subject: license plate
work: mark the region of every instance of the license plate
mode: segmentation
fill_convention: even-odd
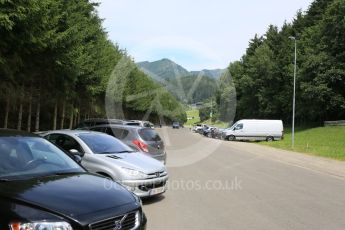
[[[161,187],[153,189],[150,191],[150,195],[154,195],[162,193],[165,191],[165,187]]]

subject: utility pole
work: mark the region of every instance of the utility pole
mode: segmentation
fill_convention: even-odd
[[[213,98],[211,98],[211,110],[210,114],[211,122],[212,124],[213,110]]]
[[[294,41],[295,48],[294,55],[294,72],[293,89],[293,106],[292,123],[292,148],[294,148],[294,142],[295,124],[295,106],[296,88],[296,80],[297,62],[297,41],[296,37],[290,36],[289,38]]]

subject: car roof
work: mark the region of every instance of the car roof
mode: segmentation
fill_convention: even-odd
[[[4,129],[0,128],[0,137],[39,137],[38,135],[28,132],[22,131],[11,129]]]
[[[85,134],[95,133],[99,133],[100,132],[96,132],[88,130],[53,130],[55,131],[50,131],[45,134],[48,134],[46,135],[55,133],[62,134],[68,134],[72,135]]]
[[[90,118],[88,119],[83,120],[86,121],[124,121],[120,119],[106,118]]]
[[[121,128],[130,129],[137,130],[149,128],[150,127],[135,126],[129,125],[113,124],[102,124],[104,125],[100,125],[89,127],[91,128],[104,127],[117,128]]]

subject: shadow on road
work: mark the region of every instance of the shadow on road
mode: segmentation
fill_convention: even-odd
[[[142,198],[142,201],[143,205],[150,205],[161,201],[165,199],[165,196],[164,195],[160,195],[158,196],[146,198]]]

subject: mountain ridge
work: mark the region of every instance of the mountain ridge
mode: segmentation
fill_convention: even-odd
[[[149,61],[138,62],[136,63],[139,68],[151,77],[156,80],[160,82],[171,79],[176,78],[190,76],[197,76],[199,75],[217,79],[224,73],[225,69],[205,69],[198,71],[189,71],[182,66],[167,58],[163,58],[163,59],[151,62]]]
[[[217,81],[221,75],[225,70],[220,69],[210,70],[205,69],[200,71],[189,71],[180,65],[166,58],[160,60],[151,62],[147,61],[140,62],[136,63],[138,67],[150,77],[158,82],[163,86],[177,98],[181,102],[190,104],[193,103],[201,102],[211,97],[214,95],[218,87]]]

